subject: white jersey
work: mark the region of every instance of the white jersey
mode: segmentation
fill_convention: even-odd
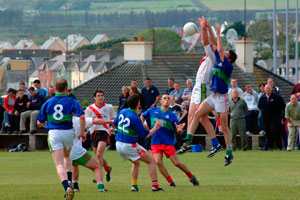
[[[73,127],[75,134],[75,139],[73,141],[73,146],[71,151],[70,156],[72,160],[76,160],[80,158],[86,153],[86,148],[85,150],[82,146],[82,138],[78,138],[78,137],[80,133],[80,119],[79,117],[73,116],[73,120],[72,118],[73,123]],[[88,120],[86,120],[86,127],[90,127],[92,124],[92,120],[90,119]]]
[[[90,105],[97,110],[104,120],[113,120],[116,116],[115,110],[111,104],[105,104],[100,107],[95,104]],[[96,118],[98,118],[94,111],[87,107],[85,111],[85,114],[86,120]],[[109,135],[109,130],[102,125],[98,125],[94,124],[90,129],[91,134],[92,133],[97,130],[106,131]],[[109,126],[108,124],[107,126]]]
[[[212,75],[212,69],[214,65],[216,62],[216,58],[214,53],[210,45],[208,45],[204,47],[206,54],[206,56],[201,60],[200,64],[196,77],[196,82],[195,87],[201,87],[201,84],[211,85]]]

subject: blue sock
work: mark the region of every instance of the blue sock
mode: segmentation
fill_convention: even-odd
[[[218,139],[215,137],[216,138],[212,138],[211,141],[213,147],[217,147],[219,144]]]
[[[67,172],[68,180],[69,181],[73,182],[72,181],[72,172]]]
[[[69,186],[68,184],[68,180],[64,180],[63,182],[62,180],[62,184],[65,190],[66,191]]]

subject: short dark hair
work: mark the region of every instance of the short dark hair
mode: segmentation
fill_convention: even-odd
[[[261,86],[265,86],[265,82],[264,84],[263,82],[259,84],[259,89]]]
[[[131,82],[134,81],[138,81],[136,79],[132,79]]]
[[[68,83],[66,79],[63,78],[59,79],[56,83],[56,90],[59,92],[64,92],[68,87]]]
[[[232,50],[229,50],[230,55],[229,55],[228,59],[230,59],[230,63],[234,63],[235,62],[237,58],[237,54]]]
[[[31,91],[35,91],[35,88],[33,87],[29,87],[28,90]]]
[[[25,85],[25,82],[22,81],[22,83],[21,81],[19,85]]]
[[[147,77],[146,80],[148,80],[152,81],[150,77]]]
[[[35,79],[33,83],[41,84],[40,80],[36,79],[36,81]]]
[[[23,90],[22,89],[18,89],[17,93],[18,92],[23,92]]]
[[[173,77],[169,77],[168,80],[172,80],[174,83],[174,78]]]
[[[102,93],[104,96],[104,91],[99,89],[98,89],[94,92],[93,96],[94,95],[95,98],[97,94],[98,93]]]
[[[133,94],[133,95],[128,97],[127,102],[127,103],[129,107],[129,108],[134,109],[136,109],[140,100],[140,98],[138,94]]]

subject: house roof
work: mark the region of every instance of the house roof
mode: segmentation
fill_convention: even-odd
[[[86,38],[84,37],[79,35],[73,34],[72,34],[67,37],[68,41],[68,48],[69,50],[73,50],[76,49],[81,42],[82,41]],[[66,43],[66,38],[64,41],[65,45]]]
[[[66,60],[66,56],[64,55],[59,55],[53,58],[48,61],[47,62],[49,68],[50,66],[49,70],[58,70],[63,62]]]
[[[97,89],[103,89],[105,93],[105,98],[107,102],[118,106],[118,98],[121,93],[122,86],[130,85],[130,81],[135,78],[138,82],[138,88],[143,88],[144,79],[149,76],[152,80],[152,84],[156,86],[161,94],[164,94],[168,86],[166,81],[170,77],[174,77],[175,81],[180,83],[182,90],[186,87],[185,83],[188,78],[195,79],[195,78],[201,58],[205,55],[195,54],[161,54],[157,55],[154,55],[152,62],[146,63],[143,62],[134,64],[132,63],[124,63],[117,66],[73,89],[80,103],[81,102],[86,99],[91,103],[93,102],[93,92]],[[266,82],[267,78],[271,77],[274,79],[275,85],[280,88],[280,93],[287,103],[289,96],[289,94],[293,86],[291,82],[287,81],[281,77],[261,67],[254,65],[254,74],[246,73],[236,65],[234,68],[232,77],[237,79],[239,85],[243,90],[247,84],[251,84],[254,89],[258,92],[258,85],[262,82]]]
[[[50,49],[51,45],[57,41],[57,40],[61,40],[62,42],[61,38],[57,37],[51,37],[46,41],[45,42],[41,47],[41,49]]]
[[[0,49],[12,49],[15,47],[13,46],[12,45],[12,44],[8,42],[3,42],[1,43],[0,44]]]
[[[23,39],[25,40],[21,40],[13,47],[16,49],[28,49],[30,48],[34,45],[36,44],[33,42],[34,41]]]
[[[80,63],[80,71],[87,71],[87,70],[89,66],[90,62],[96,61],[96,56],[94,55],[90,55],[90,56],[86,58],[83,62]]]
[[[101,40],[107,35],[103,34],[98,34],[91,40],[91,44],[96,44],[100,42],[101,42]]]
[[[8,80],[8,82],[20,82],[21,80],[25,81],[23,80],[28,80],[28,78],[30,74],[27,70],[5,70],[4,73],[3,79],[4,78]]]

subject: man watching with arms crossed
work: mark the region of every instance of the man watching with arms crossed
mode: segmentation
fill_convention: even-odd
[[[176,187],[175,183],[170,176],[162,161],[164,153],[172,162],[172,163],[186,174],[193,185],[198,186],[199,184],[196,177],[190,172],[186,165],[179,161],[174,146],[175,138],[175,134],[181,134],[185,124],[179,124],[178,118],[176,116],[169,108],[170,101],[170,96],[166,94],[161,97],[161,108],[149,108],[146,112],[142,113],[141,118],[142,121],[150,119],[151,121],[151,127],[154,127],[154,123],[158,121],[162,121],[162,127],[155,132],[152,136],[151,147],[151,152],[161,173],[166,179],[171,187]]]
[[[201,103],[200,107],[196,112],[190,128],[191,133],[195,133],[198,125],[198,120],[207,115],[214,110],[218,113],[220,113],[220,126],[221,130],[224,134],[226,146],[225,166],[229,165],[233,159],[231,141],[230,134],[228,126],[228,99],[227,95],[228,91],[228,84],[229,84],[233,68],[232,62],[233,64],[238,56],[234,52],[230,50],[226,52],[223,51],[221,39],[220,34],[220,26],[218,25],[216,26],[217,38],[217,49],[215,52],[216,59],[216,63],[213,68],[213,75],[212,80],[211,91],[208,97]],[[214,129],[211,123],[207,120],[201,122],[209,135],[214,135]],[[212,140],[212,148],[211,153],[207,156],[210,157],[214,155],[214,154],[222,148],[220,144],[216,145],[217,140],[215,141]],[[201,25],[205,24],[202,20]]]
[[[68,86],[67,79],[61,79],[56,82],[56,86],[57,94],[53,97],[43,104],[38,116],[38,122],[41,126],[45,126],[45,122],[47,121],[46,128],[49,130],[48,135],[48,142],[49,146],[57,171],[59,177],[65,190],[65,199],[69,200],[73,199],[74,195],[73,187],[72,182],[72,161],[69,155],[73,144],[74,134],[72,123],[72,118],[73,114],[80,117],[80,132],[79,137],[84,137],[85,119],[84,113],[77,101],[71,98],[66,95]]]
[[[129,160],[133,163],[131,172],[132,176],[132,184],[131,191],[136,192],[139,190],[137,181],[140,162],[141,161],[145,162],[149,167],[149,171],[152,181],[152,192],[163,192],[163,189],[159,188],[157,176],[155,160],[148,154],[147,150],[137,143],[139,137],[148,138],[163,125],[161,121],[157,121],[154,126],[150,131],[145,129],[142,122],[138,116],[141,112],[139,96],[136,93],[128,98],[127,102],[130,108],[121,110],[118,115],[115,119],[113,124],[118,127],[117,131],[116,140],[116,149],[117,151],[124,161]]]
[[[109,182],[110,180],[110,173],[112,169],[107,163],[106,159],[104,159],[103,155],[106,148],[107,144],[109,144],[109,137],[111,132],[108,126],[112,124],[114,119],[116,115],[113,106],[104,102],[104,90],[95,90],[94,95],[95,103],[87,107],[85,111],[86,116],[86,120],[92,119],[94,125],[90,128],[90,132],[92,133],[91,137],[93,149],[96,155],[101,168],[101,170],[103,166],[106,173],[106,181]],[[107,192],[104,188],[102,170],[100,174],[101,189],[97,189],[102,192]]]

